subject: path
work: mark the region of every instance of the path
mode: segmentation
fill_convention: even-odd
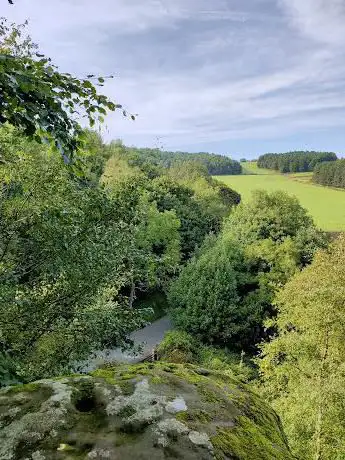
[[[141,345],[143,349],[137,354],[133,354],[133,352],[122,352],[120,348],[112,349],[107,349],[94,352],[88,360],[78,364],[76,371],[89,372],[96,369],[102,364],[111,362],[134,363],[141,361],[150,355],[154,346],[161,342],[166,332],[172,329],[172,324],[167,315],[142,329],[132,332],[130,336],[136,346]]]

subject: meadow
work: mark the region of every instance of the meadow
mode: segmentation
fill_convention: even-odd
[[[223,182],[241,194],[243,201],[247,201],[250,197],[253,190],[260,189],[264,189],[268,191],[282,190],[297,197],[302,205],[308,210],[317,225],[322,229],[328,231],[345,231],[345,191],[313,184],[311,180],[312,173],[281,174],[277,172],[270,170],[258,168],[255,162],[248,162],[242,164],[244,171],[244,175],[220,176],[215,176],[215,178]]]

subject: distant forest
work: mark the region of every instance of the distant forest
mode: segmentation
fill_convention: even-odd
[[[345,188],[345,159],[317,164],[314,170],[313,179],[314,182],[323,185],[337,187],[341,188]]]
[[[210,175],[238,175],[242,173],[242,167],[239,162],[223,155],[202,152],[198,153],[177,152],[165,151],[159,149],[141,148],[129,148],[127,151],[130,158],[128,158],[130,165],[142,167],[146,164],[152,167],[153,165],[159,168],[169,168],[177,163],[188,161],[195,161],[203,165],[207,170]]]
[[[306,172],[313,171],[316,165],[323,162],[335,161],[337,158],[336,153],[331,152],[301,151],[292,151],[294,152],[280,153],[268,153],[260,156],[257,163],[258,167],[276,170],[282,173],[297,172]]]

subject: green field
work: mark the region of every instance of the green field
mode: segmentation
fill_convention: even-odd
[[[256,163],[243,163],[244,171],[244,175],[234,176],[216,176],[216,178],[240,193],[244,201],[249,199],[253,190],[258,189],[262,189],[270,191],[282,190],[297,197],[302,205],[310,212],[317,226],[327,231],[345,231],[345,190],[341,190],[315,185],[311,181],[311,177],[312,173],[299,173],[287,175],[283,175],[271,170],[257,168]]]

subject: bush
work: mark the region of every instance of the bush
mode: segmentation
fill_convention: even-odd
[[[218,370],[231,376],[235,376],[240,379],[247,382],[254,379],[257,375],[256,368],[251,360],[247,358],[244,353],[239,354],[232,353],[225,349],[221,349],[210,346],[205,346],[191,335],[183,331],[174,330],[167,333],[158,348],[158,355],[160,360],[175,363],[186,363],[197,364],[211,370]]]
[[[196,339],[186,332],[177,330],[174,330],[167,333],[162,341],[159,346],[157,351],[160,359],[168,362],[183,363],[194,363],[198,362],[200,358],[199,351],[199,344]]]

